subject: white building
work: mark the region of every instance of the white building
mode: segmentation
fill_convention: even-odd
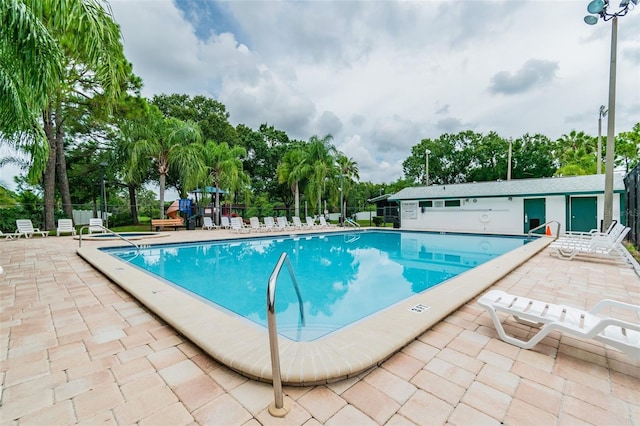
[[[505,181],[439,185],[406,188],[388,198],[400,205],[400,227],[406,229],[424,229],[440,231],[471,232],[480,232],[504,234],[521,234],[551,221],[560,222],[560,232],[570,231],[586,231],[600,227],[604,209],[604,190],[605,174],[596,175],[534,179],[522,179]],[[624,222],[624,183],[621,175],[614,174],[613,219]],[[555,234],[555,225],[551,225],[551,229]]]

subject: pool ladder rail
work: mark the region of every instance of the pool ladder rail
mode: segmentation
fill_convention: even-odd
[[[357,222],[350,218],[345,218],[344,223],[345,224],[350,227],[356,228],[360,228],[360,226]]]
[[[274,391],[274,403],[269,405],[268,412],[275,417],[284,417],[291,409],[290,405],[284,401],[282,387],[278,341],[275,304],[276,302],[275,295],[277,279],[284,264],[286,264],[298,298],[301,323],[304,327],[305,322],[304,315],[304,309],[299,288],[293,269],[286,252],[283,252],[280,257],[269,279],[267,289],[267,317],[271,359],[272,367],[272,379]]]
[[[138,253],[141,247],[132,241],[124,237],[116,232],[109,229],[101,225],[91,225],[91,227],[98,227],[102,229],[107,233],[111,234],[134,246],[136,249]],[[82,226],[79,232],[79,249],[82,245],[82,240],[83,230],[87,229],[89,228],[88,224],[87,226]]]
[[[529,230],[527,235],[529,240],[531,240],[532,233],[537,230],[542,229],[546,229],[546,227],[552,224],[556,224],[556,228],[555,237],[556,238],[559,236],[560,232],[560,227],[561,225],[559,221],[555,220],[551,220],[530,230]],[[552,236],[551,234],[547,234],[548,236]],[[550,228],[549,227],[549,232],[551,232]]]

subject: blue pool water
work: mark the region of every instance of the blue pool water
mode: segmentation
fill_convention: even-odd
[[[277,282],[276,305],[278,328],[280,334],[296,341],[311,341],[384,309],[413,295],[424,291],[476,266],[526,243],[524,238],[397,231],[368,231],[271,237],[178,244],[157,245],[141,249],[139,253],[129,248],[113,248],[104,250],[179,287],[230,311],[266,327],[266,290],[269,277],[282,252],[288,253],[301,292],[305,315],[305,326],[300,323],[298,300],[288,273],[284,268]]]

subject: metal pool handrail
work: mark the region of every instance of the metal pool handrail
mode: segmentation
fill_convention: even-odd
[[[345,218],[345,223],[352,227],[355,227],[360,228],[360,225],[356,222],[353,220],[349,218]]]
[[[286,264],[296,292],[299,304],[300,314],[302,325],[305,323],[304,316],[304,310],[301,296],[294,272],[286,252],[283,252],[280,257],[268,281],[267,296],[267,314],[271,361],[272,365],[272,377],[274,392],[274,403],[269,405],[269,412],[272,416],[279,417],[283,417],[289,412],[290,408],[289,404],[285,404],[283,397],[277,332],[277,328],[275,306],[276,301],[275,297],[276,285],[277,279],[284,263]]]
[[[79,248],[80,248],[82,244],[82,240],[83,230],[86,229],[90,227],[97,227],[101,228],[106,231],[106,232],[116,236],[119,238],[132,245],[139,251],[140,247],[135,243],[119,234],[101,225],[93,225],[89,226],[82,226],[79,232]]]
[[[555,237],[558,237],[560,232],[560,226],[561,226],[560,222],[555,220],[551,220],[528,231],[528,238],[530,239],[533,232],[539,229],[541,229],[552,223],[553,223],[557,224]]]

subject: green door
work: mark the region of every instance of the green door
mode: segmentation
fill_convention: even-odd
[[[569,222],[568,227],[570,231],[585,232],[598,228],[597,217],[597,197],[571,197],[570,202]]]
[[[546,198],[536,198],[534,199],[524,199],[524,234],[546,222]],[[546,229],[541,229],[535,232],[537,233],[544,234]]]

